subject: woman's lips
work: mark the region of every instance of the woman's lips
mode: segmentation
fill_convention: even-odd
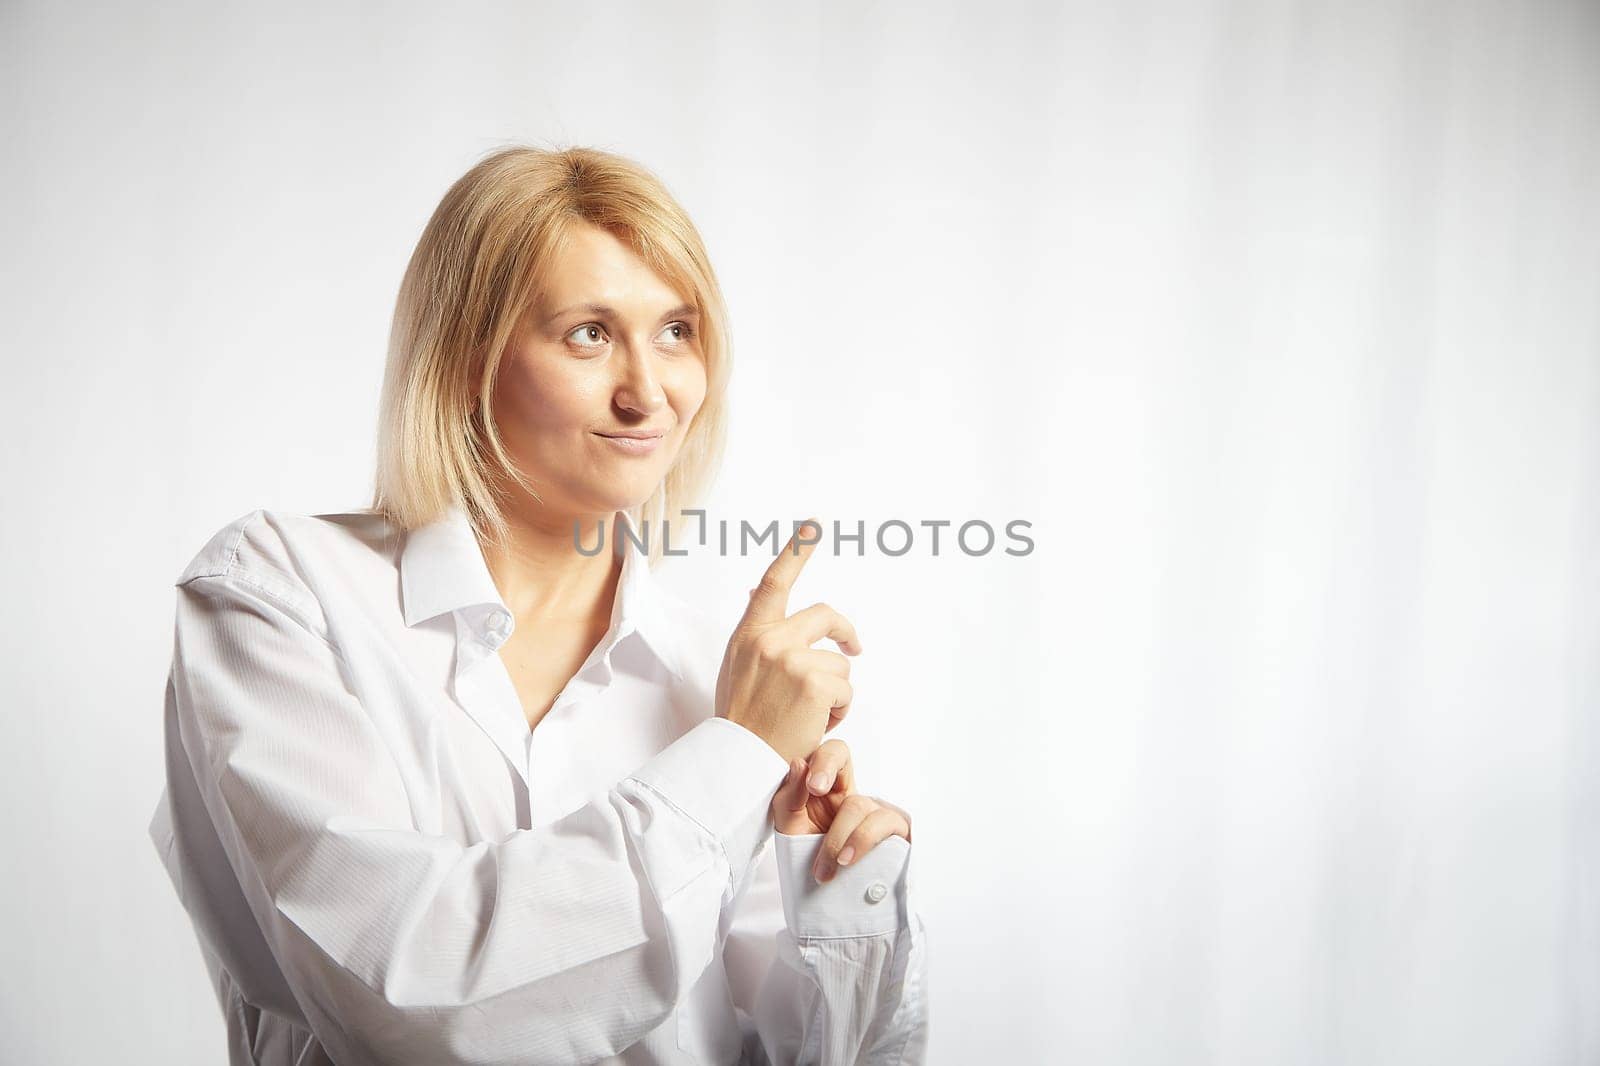
[[[630,455],[647,455],[653,452],[661,443],[664,438],[664,434],[660,434],[641,437],[601,434],[596,435],[607,441],[622,453]]]

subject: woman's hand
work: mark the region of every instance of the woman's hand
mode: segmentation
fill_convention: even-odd
[[[790,763],[814,750],[825,733],[848,714],[852,695],[848,655],[859,655],[862,646],[850,621],[821,602],[787,616],[787,604],[791,588],[821,535],[821,524],[812,518],[799,527],[763,575],[727,645],[715,693],[715,713],[754,732]],[[831,638],[844,654],[810,647],[823,638]],[[801,529],[816,528],[816,539],[800,539]]]
[[[848,865],[887,837],[896,834],[911,842],[910,814],[895,805],[855,791],[855,776],[850,751],[843,741],[833,737],[823,742],[809,759],[791,759],[788,774],[775,794],[771,808],[775,831],[789,835],[825,834],[812,873],[820,883],[831,879],[839,866]]]

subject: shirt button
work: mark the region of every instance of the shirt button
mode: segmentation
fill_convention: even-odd
[[[887,894],[887,888],[885,884],[881,882],[873,882],[866,890],[866,899],[872,903],[879,903]]]

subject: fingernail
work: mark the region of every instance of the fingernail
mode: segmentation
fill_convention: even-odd
[[[810,787],[814,790],[820,792],[824,790],[826,783],[825,773],[819,772],[812,775],[809,782]]]
[[[840,852],[837,858],[838,864],[842,866],[847,864],[854,858],[854,851],[853,846],[847,845]]]

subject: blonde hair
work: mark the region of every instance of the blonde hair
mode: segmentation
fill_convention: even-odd
[[[720,462],[726,431],[725,397],[731,357],[725,304],[702,240],[686,213],[656,176],[634,161],[593,148],[546,149],[522,145],[495,150],[454,181],[423,230],[403,277],[394,311],[380,407],[376,474],[372,506],[405,531],[438,519],[452,504],[463,507],[479,536],[504,545],[508,528],[497,492],[497,474],[503,474],[537,497],[510,460],[489,414],[497,368],[521,316],[537,297],[544,277],[573,222],[587,222],[608,230],[698,308],[707,380],[706,395],[667,474],[652,496],[628,512],[637,529],[650,529],[649,561],[660,559],[662,518],[699,500]]]

